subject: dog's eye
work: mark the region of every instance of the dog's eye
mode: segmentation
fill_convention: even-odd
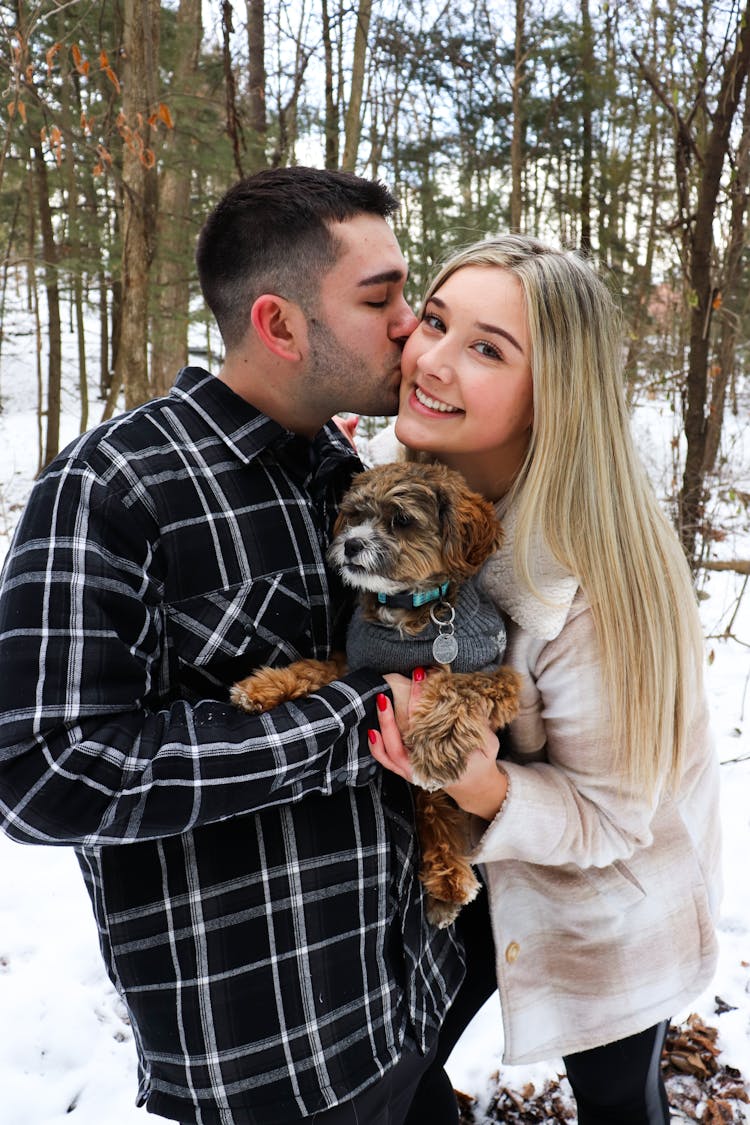
[[[412,526],[415,521],[406,511],[398,510],[393,513],[391,520],[391,525],[395,528],[406,528]]]

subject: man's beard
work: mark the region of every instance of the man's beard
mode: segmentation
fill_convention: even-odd
[[[397,413],[399,384],[393,374],[400,361],[400,349],[394,344],[392,361],[379,372],[373,372],[362,355],[344,346],[325,322],[312,317],[308,323],[310,351],[307,386],[312,397],[326,402],[331,413],[347,411],[369,415],[391,415]]]

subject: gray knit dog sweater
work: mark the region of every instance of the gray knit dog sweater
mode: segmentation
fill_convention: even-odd
[[[417,667],[430,667],[436,663],[431,649],[439,631],[431,618],[423,631],[415,636],[403,635],[396,628],[365,620],[358,606],[351,621],[347,636],[347,661],[351,671],[366,667],[382,673],[393,672],[409,675]],[[502,661],[505,653],[506,633],[502,618],[494,605],[481,591],[472,579],[461,586],[452,605],[455,611],[454,625],[458,654],[450,666],[453,672],[493,671]]]

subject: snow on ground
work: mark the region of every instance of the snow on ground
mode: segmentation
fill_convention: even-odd
[[[73,854],[69,849],[22,847],[0,836],[0,1123],[6,1125],[134,1125],[164,1121],[134,1107],[137,1079],[133,1037],[122,1005],[105,974],[99,953],[92,911]],[[750,833],[750,590],[742,599],[742,581],[737,575],[713,573],[707,576],[702,613],[712,660],[706,671],[722,777],[722,813],[725,841],[725,897],[719,930],[720,962],[714,983],[690,1008],[719,1029],[720,1058],[750,1079],[750,888],[748,884]],[[0,377],[0,561],[4,554],[38,464],[33,337],[15,337],[4,340]],[[479,1014],[450,1059],[449,1069],[455,1085],[483,1102],[489,1094],[490,1077],[500,1064],[501,1038],[498,1002],[494,997]],[[660,474],[670,426],[668,412],[649,402],[637,414],[639,444],[651,471]],[[539,1088],[562,1068],[559,1059],[529,1067],[504,1068],[502,1082],[520,1089],[530,1080]],[[737,507],[729,537],[721,546],[722,557],[750,557],[750,533],[746,508]],[[732,459],[741,467],[734,486],[750,493],[750,441],[746,422],[738,426]],[[74,389],[67,388],[64,400],[64,441],[77,434],[77,404]],[[733,1009],[715,1016],[715,996]],[[101,404],[93,403],[91,425],[97,420]],[[730,623],[734,639],[722,636]]]

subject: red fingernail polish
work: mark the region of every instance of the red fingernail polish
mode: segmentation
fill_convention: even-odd
[[[375,744],[377,740],[377,734],[374,730],[370,729],[368,731],[368,739],[371,744]]]
[[[417,682],[422,682],[425,678],[425,669],[419,667],[414,670],[413,675],[413,680]]]
[[[387,710],[388,701],[386,695],[381,693],[377,697],[377,707],[381,712]]]

